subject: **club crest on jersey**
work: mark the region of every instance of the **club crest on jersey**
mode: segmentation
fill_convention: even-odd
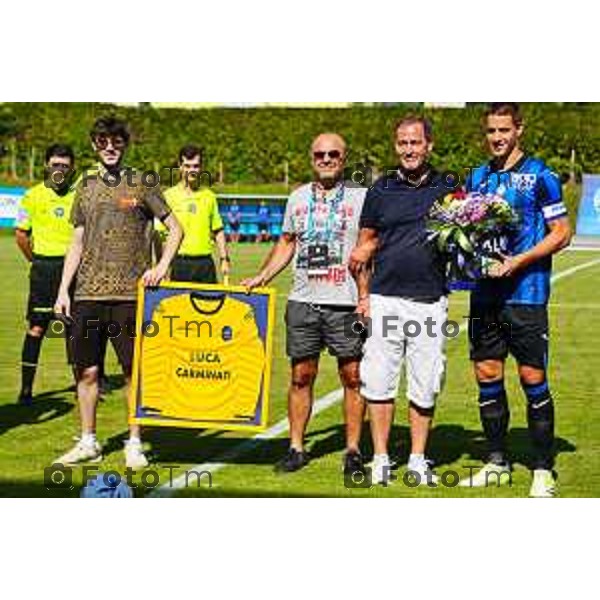
[[[519,192],[527,192],[532,190],[535,188],[537,181],[537,174],[512,173],[511,176],[511,185]]]
[[[192,214],[196,214],[197,210],[196,204],[194,203],[189,203],[188,206],[188,212]]]
[[[223,326],[221,334],[223,341],[231,341],[233,337],[233,331],[231,327],[229,326]]]
[[[54,209],[54,215],[58,218],[60,218],[64,217],[65,212],[63,207],[58,207]]]

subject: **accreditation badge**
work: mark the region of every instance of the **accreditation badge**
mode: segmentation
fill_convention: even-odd
[[[307,268],[309,277],[313,277],[327,275],[329,271],[330,261],[329,248],[327,244],[314,244],[307,247]]]

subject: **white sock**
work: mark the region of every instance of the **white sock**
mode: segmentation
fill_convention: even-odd
[[[81,438],[81,443],[86,446],[91,447],[89,446],[94,446],[96,443],[96,434],[94,433],[82,433]]]
[[[129,439],[128,443],[132,445],[141,445],[141,440],[139,436],[135,436],[131,435]]]
[[[409,459],[408,464],[409,469],[422,466],[425,462],[425,455],[423,454],[411,454]]]
[[[389,458],[388,454],[375,454],[373,458],[373,462],[376,464],[385,464],[383,465],[389,464]]]

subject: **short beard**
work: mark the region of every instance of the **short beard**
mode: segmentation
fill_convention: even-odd
[[[187,184],[190,189],[196,191],[201,188],[201,182],[200,177],[186,177]]]
[[[421,176],[429,170],[429,165],[427,162],[423,162],[420,166],[413,170],[409,170],[400,165],[399,168],[400,171],[404,176],[419,177]]]
[[[59,185],[54,184],[50,186],[57,195],[62,197],[69,193],[70,189],[70,184],[67,180]]]
[[[336,176],[324,178],[319,176],[316,182],[325,189],[330,190],[334,188],[337,183],[341,180],[341,175]]]

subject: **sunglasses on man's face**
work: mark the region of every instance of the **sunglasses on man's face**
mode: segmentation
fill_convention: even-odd
[[[98,136],[94,140],[96,147],[100,150],[104,150],[108,148],[109,144],[116,150],[122,150],[126,145],[126,141],[121,137]]]
[[[334,150],[330,151],[317,151],[313,152],[313,156],[315,160],[322,161],[328,157],[332,160],[337,160],[342,157],[342,153],[338,150]]]

